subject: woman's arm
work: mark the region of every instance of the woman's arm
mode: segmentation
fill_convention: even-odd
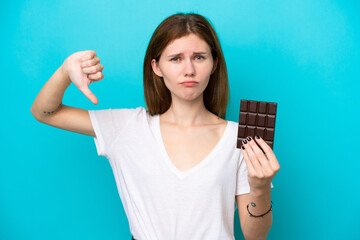
[[[96,55],[95,51],[89,50],[75,53],[68,57],[62,65],[45,84],[37,96],[31,108],[31,112],[38,121],[55,127],[70,131],[92,136],[95,136],[88,111],[87,110],[68,106],[62,104],[62,99],[65,91],[72,81],[94,104],[98,101],[95,95],[92,94],[88,87],[93,81],[100,81],[103,77],[102,71],[104,67],[100,64],[100,60]]]
[[[33,103],[30,110],[33,115],[37,120],[41,121],[45,120],[48,116],[53,114],[61,109],[62,105],[62,100],[65,90],[70,86],[71,82],[67,74],[64,73],[62,66],[56,70],[56,71],[48,81],[47,81],[38,94]]]
[[[268,233],[272,224],[271,201],[271,181],[279,170],[280,166],[278,161],[274,153],[268,144],[260,137],[256,136],[254,140],[249,136],[246,140],[243,140],[243,145],[241,146],[242,152],[248,171],[248,180],[250,188],[250,193],[243,196],[236,196],[243,233],[246,240],[261,239],[266,239]],[[246,208],[249,203],[249,209]]]
[[[266,239],[271,227],[273,218],[271,212],[262,217],[256,218],[250,216],[247,210],[247,206],[249,203],[249,210],[252,214],[257,216],[266,213],[270,209],[271,203],[271,189],[263,192],[250,192],[249,194],[245,194],[236,196],[236,201],[237,203],[241,227],[245,240],[260,239]]]

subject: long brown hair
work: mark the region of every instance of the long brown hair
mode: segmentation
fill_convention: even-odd
[[[153,58],[158,62],[162,53],[166,46],[174,40],[188,35],[192,32],[205,41],[210,47],[213,60],[218,59],[218,63],[215,71],[210,77],[209,82],[203,94],[204,105],[209,111],[222,118],[225,119],[226,111],[229,95],[229,88],[227,70],[224,57],[217,34],[207,19],[201,15],[193,13],[178,13],[168,17],[160,23],[154,32],[149,43],[144,60],[143,75],[143,79],[145,102],[148,108],[150,115],[161,114],[167,111],[171,105],[171,94],[163,82],[163,78],[156,75],[152,69],[151,64]]]

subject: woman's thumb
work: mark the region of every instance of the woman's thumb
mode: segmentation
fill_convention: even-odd
[[[97,103],[98,105],[98,100],[96,96],[92,93],[88,87],[85,87],[81,89],[78,89],[92,102],[96,105]]]

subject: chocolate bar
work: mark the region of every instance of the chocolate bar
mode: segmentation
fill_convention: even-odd
[[[242,140],[249,136],[250,136],[254,139],[256,135],[260,136],[272,149],[274,144],[275,124],[276,117],[277,103],[273,102],[269,102],[248,100],[241,99],[240,106],[239,120],[238,127],[237,148],[241,148],[242,144]]]

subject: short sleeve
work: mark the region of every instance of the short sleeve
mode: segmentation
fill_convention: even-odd
[[[237,172],[237,177],[236,175],[237,180],[236,187],[236,194],[234,195],[240,195],[248,193],[250,193],[250,187],[248,181],[248,171],[246,163],[243,156],[242,152],[240,150],[240,157],[239,164]],[[273,188],[273,184],[271,182],[271,188]]]
[[[93,110],[88,110],[90,118],[94,131],[96,135],[94,139],[98,155],[107,157],[112,144],[125,128],[138,111],[142,109],[141,107],[134,109],[126,109],[128,108],[120,109],[115,109]]]
[[[236,185],[236,194],[234,195],[240,195],[245,194],[250,192],[250,187],[248,181],[248,172],[246,164],[241,151],[240,152],[240,157],[239,164],[237,172],[237,177],[236,175],[237,180]]]

